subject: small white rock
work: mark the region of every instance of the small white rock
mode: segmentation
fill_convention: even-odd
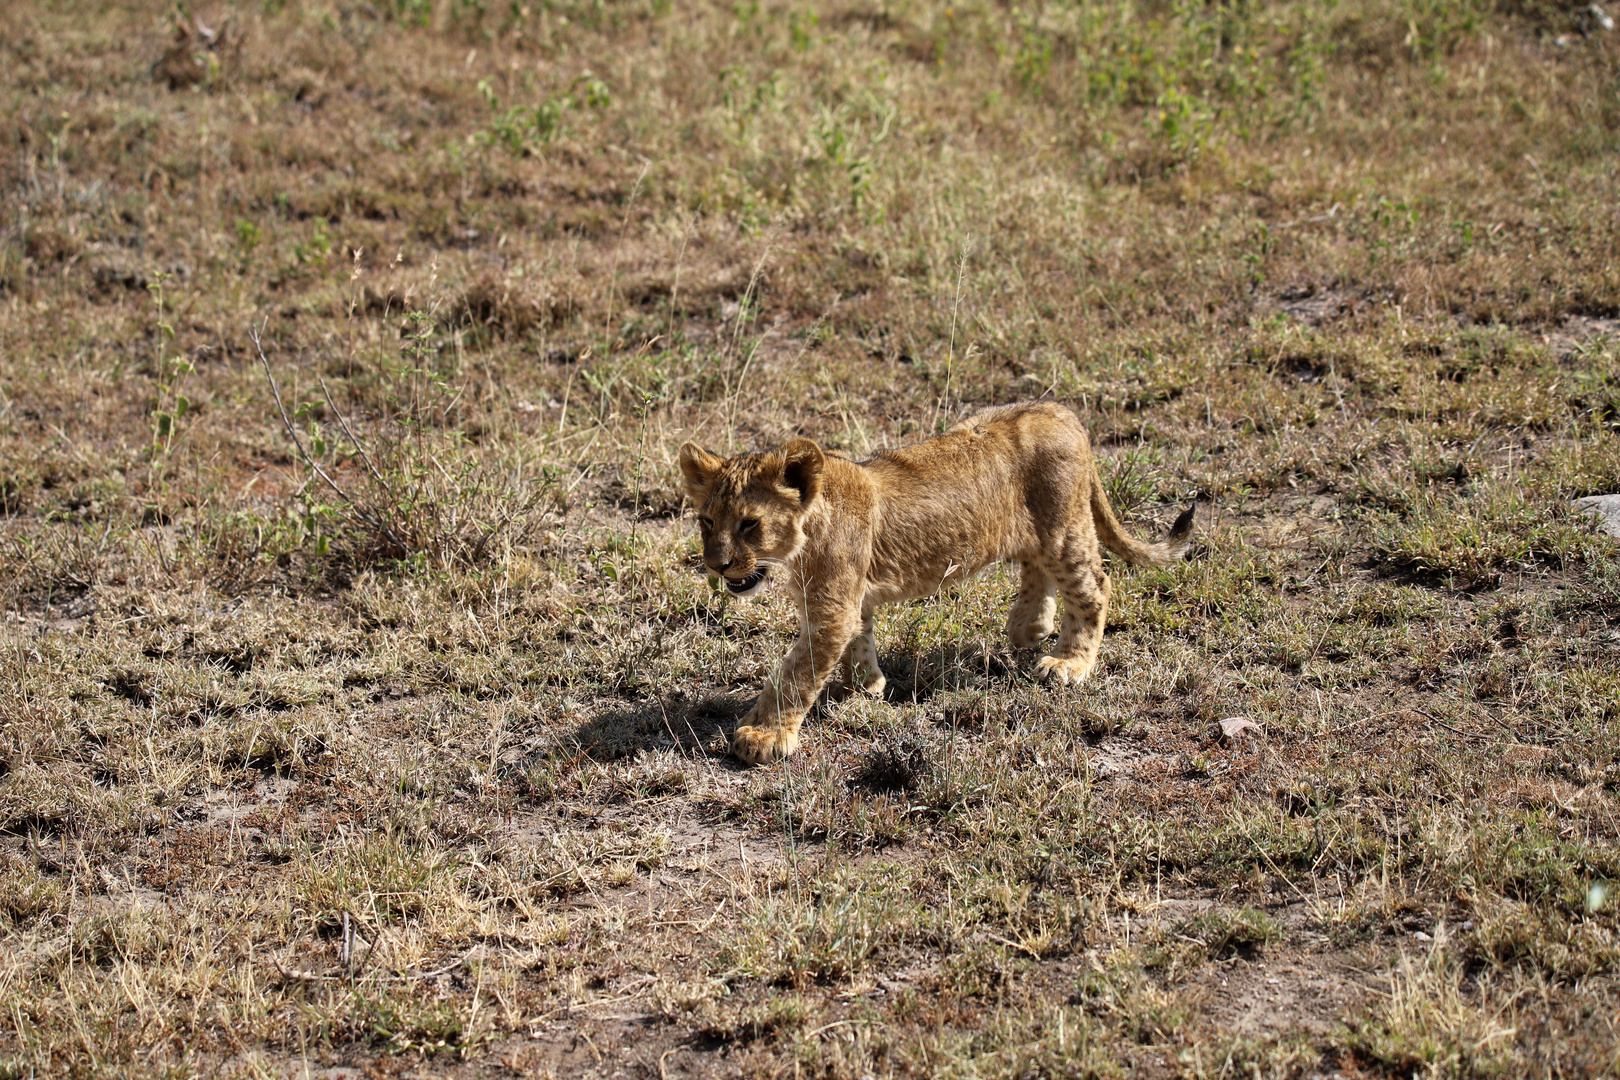
[[[1571,506],[1576,513],[1587,515],[1596,519],[1599,530],[1611,536],[1620,537],[1620,493],[1585,497],[1574,501]]]
[[[1263,735],[1263,729],[1260,724],[1244,717],[1230,717],[1219,721],[1223,737],[1230,739],[1235,739],[1245,737],[1251,734],[1258,737]]]

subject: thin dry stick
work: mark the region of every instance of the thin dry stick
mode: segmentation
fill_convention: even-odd
[[[510,524],[521,516],[531,514],[543,495],[543,491],[533,491],[525,502],[516,508],[503,512],[501,519],[487,529],[474,547],[471,556],[474,562],[481,560],[489,542],[504,532]],[[516,482],[521,482],[520,475]]]
[[[475,947],[451,963],[433,971],[391,976],[374,976],[371,982],[408,982],[420,980],[424,981],[433,979],[448,973],[465,964],[478,950],[479,946]],[[286,967],[279,959],[273,959],[274,965],[283,978],[290,981],[313,982],[344,981],[346,976],[321,974],[310,971]]]
[[[666,337],[673,341],[673,328],[678,302],[678,291],[685,253],[691,233],[696,229],[695,214],[687,218],[682,229],[681,242],[676,261],[671,293],[669,318],[666,331]]]
[[[949,394],[954,371],[954,344],[966,265],[968,256],[968,245],[964,244],[959,253],[958,272],[949,333],[945,383],[936,405],[936,410],[931,433],[937,432],[940,418]]]
[[[341,498],[355,516],[366,526],[379,532],[401,551],[409,555],[411,549],[397,537],[391,528],[376,519],[361,507],[326,473],[305,448],[285,408],[283,400],[262,346],[259,328],[249,326],[249,334],[266,373],[282,421],[301,458],[322,481]]]
[[[346,435],[359,453],[368,471],[381,491],[392,495],[392,489],[375,465],[367,449],[351,428],[345,415],[336,405],[323,377],[319,381],[326,402]],[[390,533],[391,542],[399,542]],[[408,550],[405,545],[400,544],[401,550]]]
[[[643,158],[643,164],[625,206],[624,212],[621,218],[620,243],[614,247],[610,285],[604,323],[604,339],[608,338],[611,334],[614,304],[618,280],[618,259],[628,227],[628,220],[635,201],[652,162]]]
[[[740,302],[737,322],[733,326],[732,338],[729,348],[734,352],[740,339],[747,306],[752,300],[761,272],[770,255],[778,234],[778,222],[773,222],[760,256],[752,269],[750,278]]]
[[[743,324],[764,266],[770,255],[776,239],[776,229],[774,225],[761,253],[752,270],[749,282],[741,299],[729,351],[734,353],[741,336]],[[730,394],[731,413],[729,427],[733,440],[735,440],[736,422],[742,387],[748,370],[759,349],[759,342],[757,338],[745,358],[738,375],[736,384]]]
[[[757,339],[746,356],[739,372],[736,386],[731,396],[731,414],[728,426],[735,443],[738,411],[740,406],[741,390],[747,373],[759,349],[759,343]]]
[[[566,422],[572,383],[579,364],[584,362],[588,354],[588,350],[576,357],[569,371],[562,400],[561,410],[556,429],[556,438],[560,439],[566,429]]]
[[[322,377],[319,381],[325,399],[333,414],[337,419],[345,434],[356,448],[368,470],[376,482],[386,488],[386,484],[364,445],[352,431],[346,418],[340,409],[336,406],[325,380]]]

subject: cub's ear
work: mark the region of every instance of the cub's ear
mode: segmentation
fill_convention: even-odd
[[[688,496],[694,504],[700,504],[704,501],[716,475],[724,464],[724,460],[688,440],[679,449],[679,465]]]
[[[783,446],[779,452],[783,460],[782,485],[797,495],[801,507],[808,508],[819,494],[825,461],[824,453],[817,443],[807,438],[796,438]]]

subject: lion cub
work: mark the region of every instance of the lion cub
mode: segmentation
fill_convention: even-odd
[[[782,571],[801,620],[800,634],[731,740],[733,754],[759,764],[785,757],[796,749],[802,719],[841,657],[850,684],[875,695],[885,687],[873,640],[873,613],[878,605],[931,595],[1003,559],[1023,564],[1022,580],[1006,626],[1014,645],[1035,648],[1053,632],[1057,593],[1065,600],[1057,645],[1037,665],[1037,673],[1065,684],[1086,679],[1098,655],[1111,589],[1100,555],[1099,542],[1129,563],[1165,567],[1184,554],[1193,530],[1194,506],[1181,514],[1164,542],[1148,545],[1126,535],[1106,499],[1085,431],[1072,411],[1052,402],[1037,402],[985,409],[937,437],[859,463],[822,450],[814,441],[798,437],[776,450],[723,459],[688,441],[679,450],[680,469],[701,528],[704,562],[737,597],[755,593],[773,568]]]

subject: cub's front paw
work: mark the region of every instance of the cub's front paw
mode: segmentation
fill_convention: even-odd
[[[1044,656],[1035,667],[1037,676],[1053,681],[1061,685],[1078,684],[1086,679],[1093,665],[1092,661],[1078,658],[1067,659],[1051,656]]]
[[[797,728],[775,727],[765,728],[745,725],[736,729],[731,741],[731,753],[741,760],[753,764],[764,764],[784,758],[794,752],[800,737]]]
[[[886,678],[880,671],[864,676],[864,681],[857,681],[856,685],[859,690],[870,696],[881,698],[886,687]]]
[[[853,689],[875,697],[881,697],[886,686],[886,678],[882,672],[874,666],[869,667],[863,663],[852,666],[847,675],[847,681]]]
[[[845,673],[848,686],[875,697],[880,697],[886,686],[886,679],[881,669],[877,653],[869,635],[862,635],[849,645],[845,658]]]

